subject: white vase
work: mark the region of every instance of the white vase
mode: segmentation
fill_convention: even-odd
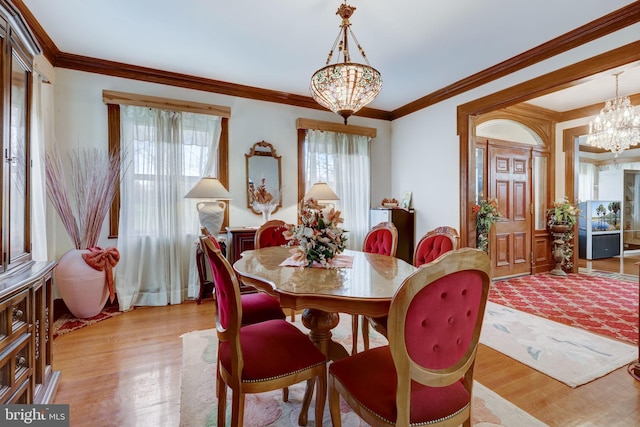
[[[105,271],[99,271],[89,266],[82,257],[83,252],[88,254],[88,250],[72,249],[64,254],[60,259],[54,271],[55,284],[59,291],[66,306],[75,317],[83,319],[95,316],[101,312],[105,305],[109,295],[108,287],[106,283]]]

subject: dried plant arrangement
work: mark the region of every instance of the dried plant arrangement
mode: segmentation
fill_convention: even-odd
[[[87,148],[72,150],[67,154],[67,163],[63,162],[59,149],[55,145],[46,151],[45,158],[47,196],[52,203],[76,249],[88,249],[97,245],[104,220],[109,210],[118,188],[121,160],[119,153],[108,153],[104,150],[93,148]]]

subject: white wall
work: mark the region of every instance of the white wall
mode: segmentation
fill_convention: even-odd
[[[63,69],[56,69],[56,81],[54,89],[55,133],[57,142],[61,147],[88,146],[107,147],[107,108],[102,101],[102,90],[109,90],[126,92],[227,106],[231,108],[231,117],[229,121],[229,155],[230,175],[229,190],[234,198],[230,203],[230,226],[260,225],[262,216],[253,214],[246,207],[246,179],[245,156],[254,143],[263,140],[272,143],[278,154],[282,156],[283,207],[271,217],[295,223],[297,216],[297,132],[295,125],[296,119],[300,117],[340,123],[342,119],[334,113],[222,95]],[[391,193],[391,172],[388,166],[390,156],[391,124],[387,121],[356,117],[349,118],[349,124],[377,128],[377,137],[371,142],[372,164],[372,205],[377,206],[382,198]],[[47,230],[49,253],[50,259],[57,259],[71,247],[71,243],[54,210],[49,205],[48,210],[49,222],[55,224]],[[113,246],[117,241],[107,239],[108,223],[104,224],[100,245]]]
[[[413,191],[413,205],[416,210],[416,238],[437,226],[448,225],[460,229],[460,186],[466,184],[460,182],[459,151],[459,138],[457,134],[457,106],[493,93],[638,40],[640,32],[640,23],[632,26],[532,66],[440,103],[421,110],[392,122],[392,192],[397,195],[406,190]],[[557,147],[556,168],[556,197],[561,198],[564,194],[564,156],[562,152],[561,133],[559,129],[560,140],[556,134]]]

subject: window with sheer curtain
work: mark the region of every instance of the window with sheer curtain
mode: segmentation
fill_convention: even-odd
[[[121,152],[125,160],[121,178],[120,210],[118,233],[118,248],[121,253],[121,259],[116,270],[117,292],[121,310],[125,310],[133,306],[177,304],[186,299],[190,260],[194,251],[194,243],[199,233],[199,223],[194,199],[185,199],[184,195],[205,175],[216,176],[217,150],[220,136],[221,118],[213,115],[163,110],[152,108],[122,105],[120,111],[121,133]]]
[[[369,147],[370,137],[361,135],[318,130],[307,129],[302,147],[305,189],[309,189],[315,182],[326,182],[336,193],[340,199],[336,204],[337,209],[341,210],[344,221],[343,228],[349,232],[347,243],[349,249],[361,250],[364,238],[369,228],[370,190],[370,154]]]

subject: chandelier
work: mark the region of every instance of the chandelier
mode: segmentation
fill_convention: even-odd
[[[340,5],[336,13],[342,18],[339,33],[329,54],[325,66],[314,73],[311,79],[310,90],[312,96],[316,102],[343,117],[346,126],[348,117],[352,115],[373,100],[381,90],[382,82],[380,73],[370,65],[363,49],[357,40],[351,29],[349,19],[357,8],[347,5],[345,0],[344,4]],[[349,50],[348,34],[350,34],[367,65],[352,62]],[[329,65],[337,45],[338,47],[337,63]],[[340,63],[340,54],[343,59]]]
[[[623,151],[640,143],[640,115],[636,114],[629,97],[618,97],[618,78],[620,73],[615,74],[616,84],[615,99],[606,101],[605,105],[598,116],[589,123],[589,134],[586,139],[587,144],[613,152],[616,158]]]

